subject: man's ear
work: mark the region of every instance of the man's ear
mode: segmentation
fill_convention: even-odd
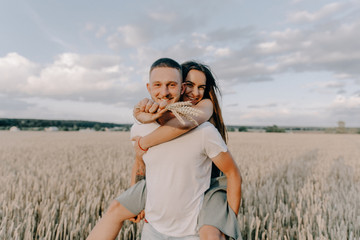
[[[147,82],[146,86],[149,93],[150,95],[150,84],[148,83]]]
[[[181,95],[183,95],[186,89],[186,85],[184,81],[181,85]]]

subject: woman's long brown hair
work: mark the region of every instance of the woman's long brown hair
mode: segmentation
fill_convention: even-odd
[[[193,61],[189,61],[182,64],[182,71],[184,79],[185,79],[190,70],[196,70],[200,71],[204,73],[206,77],[206,88],[204,94],[203,99],[210,99],[213,104],[213,113],[211,119],[213,124],[217,128],[223,139],[227,144],[227,132],[226,127],[224,123],[220,106],[217,96],[218,93],[221,97],[221,93],[217,85],[216,80],[213,75],[209,66]]]
[[[217,85],[215,77],[213,75],[209,66],[193,61],[189,61],[181,64],[182,68],[182,73],[184,80],[185,80],[190,70],[196,70],[200,71],[204,73],[206,77],[206,88],[204,94],[203,99],[210,99],[213,104],[213,112],[212,116],[210,120],[218,130],[222,137],[225,143],[227,143],[227,132],[226,127],[224,123],[221,110],[217,96],[218,93],[221,97],[221,93]],[[216,177],[220,175],[220,171],[213,163],[212,172],[212,177]]]

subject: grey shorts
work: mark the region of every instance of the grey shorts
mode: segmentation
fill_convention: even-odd
[[[146,184],[145,179],[143,179],[138,182],[128,189],[119,195],[116,199],[119,202],[126,208],[131,212],[136,215],[138,215],[141,211],[145,209],[146,193]]]
[[[227,236],[233,239],[240,240],[242,239],[238,220],[236,215],[230,207],[227,202],[227,180],[226,176],[223,176],[211,179],[210,187],[205,193],[202,207],[199,214],[198,221],[198,230],[204,225],[210,225],[215,227]]]
[[[241,239],[239,224],[236,216],[232,209],[228,205],[226,191],[227,180],[225,176],[211,179],[211,184],[209,189],[205,193],[202,208],[200,211],[198,219],[198,230],[204,225],[210,225],[215,227],[228,236],[237,240]],[[115,199],[130,211],[136,215],[140,213],[145,208],[146,194],[146,187],[145,180],[141,180],[121,194]]]

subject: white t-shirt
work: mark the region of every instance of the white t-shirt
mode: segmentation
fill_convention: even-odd
[[[146,174],[147,196],[145,208],[146,219],[156,230],[163,234],[176,237],[181,237],[196,234],[197,218],[202,205],[204,193],[209,187],[211,174],[211,158],[215,157],[221,152],[227,152],[227,147],[221,136],[215,127],[211,123],[206,122],[189,132],[171,141],[150,148],[143,158],[146,165]],[[134,124],[131,130],[131,136],[144,136],[156,129],[160,125],[156,123],[148,124]]]

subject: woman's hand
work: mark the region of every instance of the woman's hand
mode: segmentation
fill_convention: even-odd
[[[144,99],[140,101],[137,105],[136,104],[133,111],[133,115],[139,122],[144,123],[148,123],[153,122],[162,116],[167,110],[165,109],[166,103],[165,101],[159,104],[150,99],[144,98]]]
[[[137,216],[129,219],[130,221],[134,223],[138,223],[145,217],[145,213],[143,209]]]

